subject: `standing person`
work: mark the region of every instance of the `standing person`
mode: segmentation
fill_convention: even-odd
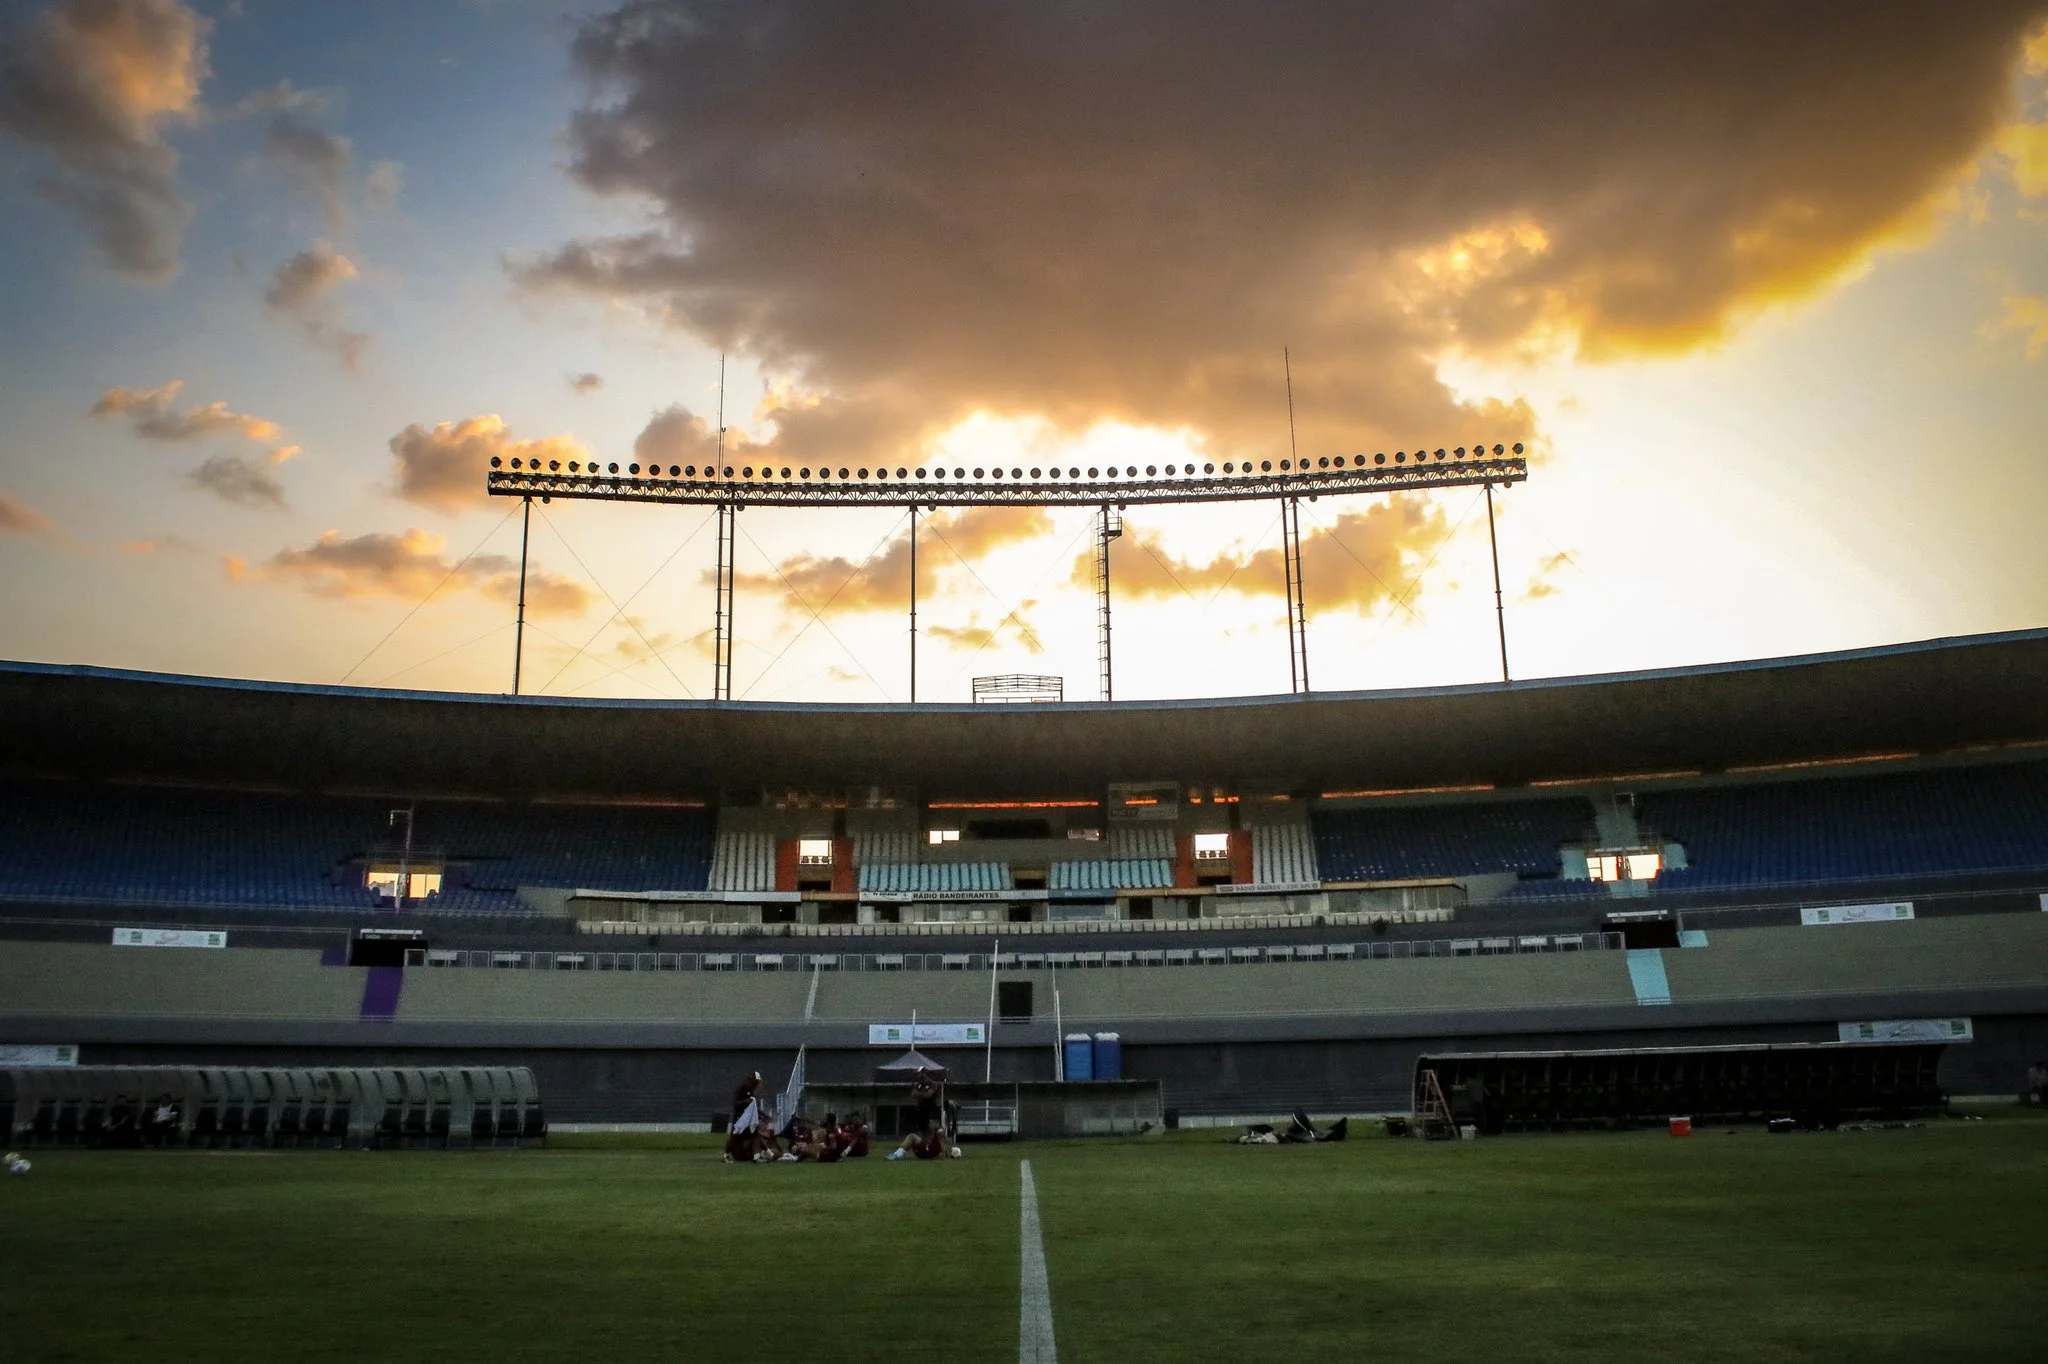
[[[758,1094],[763,1082],[761,1072],[753,1071],[734,1091],[731,1114],[728,1126],[728,1140],[725,1147],[725,1158],[728,1162],[749,1160],[753,1152],[753,1133],[761,1118],[761,1112]]]
[[[932,1123],[939,1120],[943,1110],[941,1106],[943,1087],[941,1078],[923,1066],[915,1072],[912,1085],[918,1131],[923,1131]]]
[[[2038,1060],[2027,1070],[2026,1081],[2026,1092],[2021,1102],[2048,1105],[2048,1061]]]

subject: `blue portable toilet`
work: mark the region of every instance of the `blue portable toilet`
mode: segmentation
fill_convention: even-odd
[[[1123,1079],[1120,1036],[1114,1032],[1103,1032],[1094,1034],[1093,1057],[1093,1078],[1102,1081],[1115,1081]]]
[[[1064,1040],[1064,1079],[1069,1082],[1087,1082],[1095,1078],[1093,1064],[1093,1044],[1090,1035],[1086,1033],[1067,1034]]]

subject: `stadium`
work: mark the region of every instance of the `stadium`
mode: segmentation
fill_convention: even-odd
[[[882,708],[558,700],[365,692],[17,665],[0,669],[8,785],[6,1034],[20,1043],[75,1045],[88,1065],[533,1067],[554,1122],[703,1124],[747,1069],[787,1076],[801,1047],[811,1085],[869,1081],[874,1025],[981,1024],[974,1046],[937,1057],[987,1083],[1054,1081],[1064,1034],[1117,1033],[1125,1072],[1163,1087],[1155,1122],[1311,1111],[1408,1112],[1421,1054],[1838,1044],[1851,1024],[1966,1019],[1970,1040],[1941,1054],[1943,1093],[2013,1093],[2039,1050],[2048,973],[2048,632],[1664,673],[1394,693],[1186,702]],[[119,945],[128,929],[224,932],[225,950],[140,950]]]
[[[655,0],[256,6],[237,0],[0,0],[0,1058],[0,1356],[12,1360],[989,1361],[1160,1364],[1253,1359],[2037,1361],[2048,1324],[2048,545],[2037,525],[2048,494],[2048,1],[1175,5]]]
[[[1487,1181],[1642,1178],[1640,1148],[1596,1149],[1683,1117],[1700,1130],[1915,1128],[1954,1120],[1954,1099],[2015,1094],[2048,1029],[2048,631],[1679,671],[1408,692],[1155,703],[853,707],[588,702],[301,687],[22,664],[0,668],[7,771],[0,1016],[12,1058],[61,1064],[8,1071],[10,1139],[55,1178],[92,1148],[137,1143],[136,1110],[174,1093],[177,1117],[146,1144],[228,1154],[303,1148],[526,1147],[678,1142],[699,1171],[714,1171],[718,1138],[662,1135],[723,1126],[734,1077],[764,1071],[783,1111],[866,1108],[882,1143],[913,1127],[903,1053],[946,1069],[976,1180],[1016,1150],[1055,1188],[1102,1182],[1129,1216],[1162,1217],[1164,1161],[1215,1161],[1241,1127],[1303,1111],[1467,1137],[1534,1170],[1475,1172],[1458,1219],[1570,1221],[1559,1207],[1517,1203]],[[1073,1281],[1117,1264],[1118,1232],[1067,1230],[1061,1334],[1116,1354],[1129,1312]],[[1208,1186],[1233,1237],[1272,1232],[1256,1206],[1301,1195],[1267,1171],[1180,1170]],[[487,1168],[449,1177],[394,1155],[362,1196],[490,1198]],[[1776,1180],[1826,1183],[1797,1145],[1719,1171],[1730,1210]],[[316,1202],[338,1195],[308,1149],[291,1181]],[[590,1166],[556,1173],[589,1216]],[[1369,1127],[1335,1153],[1399,1151]],[[1001,1352],[1001,1306],[967,1333]],[[1547,1153],[1533,1132],[1602,1131]],[[1390,1177],[1375,1158],[1332,1179]]]

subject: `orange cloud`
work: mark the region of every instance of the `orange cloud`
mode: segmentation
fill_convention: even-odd
[[[0,493],[0,533],[21,534],[38,534],[49,529],[51,525],[49,518],[18,500],[4,493]]]
[[[1036,603],[1027,601],[1018,609],[992,627],[983,625],[977,616],[971,616],[967,625],[958,627],[939,624],[926,627],[925,633],[956,651],[979,652],[1000,642],[1005,635],[1032,655],[1044,654],[1046,645],[1023,613]]]
[[[1997,147],[2007,160],[2014,183],[2021,194],[2030,197],[2048,196],[2048,122],[2012,124],[2000,130]]]
[[[149,439],[170,442],[183,442],[221,434],[237,435],[256,441],[274,440],[282,432],[277,422],[233,411],[221,400],[178,412],[173,407],[184,381],[173,379],[153,389],[133,389],[119,386],[107,388],[89,411],[94,418],[128,418],[136,435]]]
[[[794,589],[813,611],[837,613],[901,610],[908,598],[910,562],[909,530],[907,526],[880,549],[864,568],[845,557],[801,554],[782,561],[772,573],[735,573],[736,585],[763,592]],[[920,591],[929,594],[959,570],[959,560],[972,560],[1001,546],[1028,541],[1050,533],[1054,523],[1044,507],[990,506],[935,511],[920,518]]]
[[[126,542],[121,546],[125,552],[136,555],[185,554],[196,552],[198,547],[183,537],[173,534],[165,534]]]
[[[439,511],[455,511],[487,502],[485,483],[491,457],[536,459],[587,460],[589,452],[567,434],[532,440],[513,439],[500,416],[487,414],[452,423],[443,421],[430,429],[414,423],[390,439],[389,446],[398,464],[397,497]]]
[[[2004,313],[1999,325],[1999,331],[2024,333],[2028,359],[2037,359],[2048,352],[2048,298],[2019,296],[2003,299]]]
[[[255,571],[231,555],[224,563],[231,581],[266,580],[289,583],[318,596],[340,599],[386,596],[404,599],[421,599],[448,584],[508,604],[518,598],[518,562],[501,555],[475,555],[457,565],[446,558],[444,538],[421,529],[410,528],[400,534],[370,533],[344,538],[338,530],[326,531],[310,546],[280,550]],[[526,586],[529,614],[574,616],[586,610],[595,597],[583,584],[530,564]]]
[[[1357,511],[1340,511],[1332,528],[1311,527],[1302,539],[1302,572],[1310,611],[1341,609],[1363,613],[1413,597],[1416,572],[1446,534],[1443,510],[1426,497],[1398,496]],[[1277,544],[1248,553],[1221,553],[1203,562],[1179,558],[1142,530],[1129,530],[1113,551],[1112,580],[1118,597],[1189,598],[1205,605],[1226,590],[1242,597],[1284,596],[1286,570]],[[1094,588],[1095,570],[1093,551],[1076,557],[1069,576],[1074,585]]]

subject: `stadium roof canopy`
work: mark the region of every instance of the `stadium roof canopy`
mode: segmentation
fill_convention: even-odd
[[[927,800],[1018,800],[1099,796],[1110,781],[1177,780],[1256,790],[1390,790],[1699,772],[1879,755],[1920,755],[2048,740],[2048,631],[2024,631],[1820,655],[1614,675],[1404,690],[1222,699],[1000,706],[669,702],[468,695],[224,680],[0,661],[0,766],[10,772],[335,791],[523,797],[712,799],[727,791],[790,789],[825,794],[875,787]]]

